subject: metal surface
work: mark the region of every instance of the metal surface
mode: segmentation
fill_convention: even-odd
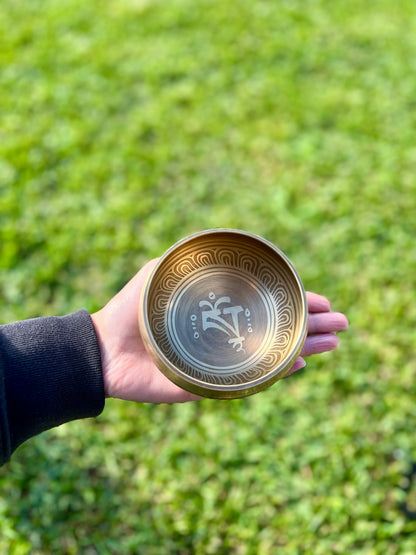
[[[183,239],[166,252],[150,275],[144,290],[139,317],[140,330],[147,350],[160,370],[170,379],[182,388],[202,396],[217,398],[237,398],[252,394],[264,389],[286,374],[300,353],[307,334],[307,303],[301,280],[287,257],[272,244],[257,236],[236,230],[216,229],[202,232]]]

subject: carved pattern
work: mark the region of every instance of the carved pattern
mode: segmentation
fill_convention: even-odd
[[[256,251],[249,248],[230,248],[229,241],[226,246],[199,245],[197,252],[194,245],[180,250],[180,255],[170,257],[163,268],[154,277],[148,302],[151,309],[150,324],[153,336],[164,355],[170,362],[187,375],[207,383],[228,386],[251,382],[261,378],[278,367],[291,349],[294,339],[296,314],[300,315],[301,307],[293,280],[284,278],[289,277],[289,271],[274,261],[267,261]],[[167,316],[167,311],[174,293],[184,279],[189,277],[195,272],[225,266],[232,267],[244,274],[252,276],[261,284],[269,299],[276,317],[273,334],[266,353],[252,361],[249,367],[240,364],[227,372],[210,372],[202,367],[191,366],[179,356],[172,344]]]

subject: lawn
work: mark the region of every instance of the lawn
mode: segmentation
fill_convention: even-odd
[[[34,316],[67,314],[82,307],[96,311],[148,260],[191,232],[214,227],[240,228],[266,237],[290,256],[307,289],[329,296],[334,310],[345,312],[351,323],[336,352],[312,357],[304,370],[253,397],[235,401],[205,401],[186,405],[140,405],[110,399],[98,419],[72,422],[27,441],[0,471],[0,552],[13,554],[82,554],[207,555],[329,554],[412,555],[416,552],[416,522],[402,507],[416,511],[416,485],[406,493],[406,473],[416,458],[415,427],[416,305],[414,301],[416,266],[416,4],[411,1],[235,0],[107,0],[1,0],[0,11],[0,323]]]

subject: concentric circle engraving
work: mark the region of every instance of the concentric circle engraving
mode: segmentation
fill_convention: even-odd
[[[172,307],[168,319],[168,335],[178,356],[188,363],[204,372],[223,374],[235,373],[245,366],[251,365],[262,356],[275,331],[274,307],[270,298],[265,296],[256,281],[250,276],[230,270],[226,271],[221,267],[194,275],[183,284],[173,296],[171,303]]]
[[[183,387],[206,396],[223,397],[236,397],[248,394],[263,388],[285,374],[300,351],[306,336],[306,300],[301,282],[287,258],[271,244],[258,237],[233,230],[214,230],[192,236],[178,243],[164,255],[155,269],[146,287],[140,324],[147,348],[160,368],[171,379]]]

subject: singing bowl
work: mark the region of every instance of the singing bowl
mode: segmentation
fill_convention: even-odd
[[[307,335],[307,303],[304,289],[298,274],[284,253],[265,239],[243,231],[228,229],[215,229],[197,233],[179,241],[161,257],[148,278],[142,293],[139,315],[139,327],[146,348],[158,368],[173,382],[185,390],[204,397],[224,399],[239,398],[261,391],[286,375],[300,353]]]

